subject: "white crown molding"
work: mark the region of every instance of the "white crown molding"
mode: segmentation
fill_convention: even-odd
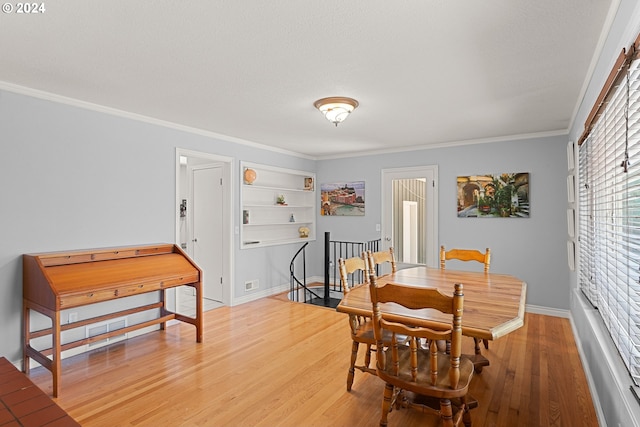
[[[117,109],[31,88],[10,83],[0,80],[0,89],[10,92],[71,106],[112,115],[177,130],[229,142],[286,155],[311,160],[329,160],[333,159],[416,151],[488,143],[500,142],[568,135],[568,130],[564,130],[506,136],[429,144],[388,149],[361,151],[336,155],[318,156],[311,156],[234,137],[159,119]]]
[[[107,114],[151,124],[220,140],[239,144],[255,148],[306,159],[312,160],[316,160],[314,157],[299,153],[266,145],[226,135],[187,126],[126,111],[59,95],[2,81],[0,81],[0,90],[2,90],[49,101]]]
[[[340,158],[359,157],[367,155],[394,154],[394,153],[425,150],[479,144],[501,142],[511,142],[511,141],[558,136],[568,136],[568,128],[562,130],[552,131],[514,135],[459,141],[454,141],[416,146],[410,146],[397,148],[355,152],[337,155],[319,156],[315,160],[328,160]]]

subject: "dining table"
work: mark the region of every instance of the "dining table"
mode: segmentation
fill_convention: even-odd
[[[387,283],[396,283],[410,286],[436,288],[444,294],[453,294],[454,284],[462,283],[464,296],[462,323],[462,335],[476,338],[475,355],[465,355],[472,360],[477,371],[481,372],[483,366],[489,366],[489,361],[482,353],[478,343],[482,340],[495,340],[516,330],[524,325],[524,319],[527,284],[521,279],[507,274],[466,271],[417,266],[399,270],[394,273],[381,275],[375,279],[377,286],[381,286]],[[451,326],[451,315],[444,314],[434,309],[412,310],[393,303],[385,303],[380,306],[382,312],[389,320],[405,322],[409,321],[412,325],[443,329]],[[363,284],[354,287],[346,294],[336,308],[337,312],[369,317],[373,316],[369,285]]]

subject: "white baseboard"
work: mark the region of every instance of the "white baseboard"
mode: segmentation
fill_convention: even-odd
[[[256,292],[251,292],[250,294],[240,297],[234,298],[232,305],[233,306],[239,305],[253,301],[263,298],[289,291],[290,289],[290,284],[286,283],[278,286],[269,288]],[[306,282],[307,284],[314,283],[324,283],[324,277],[316,276],[311,276],[313,277],[308,277]]]
[[[529,313],[545,315],[556,317],[570,318],[570,310],[563,310],[559,309],[527,304],[525,307],[525,311]]]
[[[240,305],[246,303],[274,295],[289,291],[290,286],[289,283],[261,290],[262,291],[252,292],[244,296],[233,298],[232,306]]]

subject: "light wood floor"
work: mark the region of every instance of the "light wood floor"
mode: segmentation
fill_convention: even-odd
[[[331,309],[289,302],[273,296],[232,308],[224,307],[205,313],[204,343],[196,344],[194,327],[187,325],[177,325],[85,354],[63,360],[62,388],[57,403],[84,426],[346,426],[378,426],[383,384],[377,377],[357,372],[352,392],[346,392],[345,382],[351,345],[346,316]],[[568,319],[527,314],[524,328],[493,342],[486,353],[492,364],[475,376],[471,388],[480,405],[473,413],[473,426],[598,426],[597,420]],[[406,427],[432,425],[424,421],[424,414],[404,409],[389,414],[389,426]],[[43,367],[30,371],[33,381],[51,395],[51,376]],[[465,340],[466,351],[472,351],[471,338]]]

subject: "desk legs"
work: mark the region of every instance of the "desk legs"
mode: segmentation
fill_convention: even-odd
[[[36,304],[30,303],[24,299],[23,304],[24,339],[23,344],[23,372],[29,375],[30,365],[29,358],[33,359],[52,373],[52,377],[53,397],[58,397],[61,380],[61,336],[60,311],[53,311]],[[51,334],[52,346],[50,350],[39,351],[31,347],[31,339],[40,335],[37,333],[32,333],[30,323],[30,312],[32,309],[50,318],[52,323],[50,334]],[[51,360],[45,356],[51,353]]]
[[[52,373],[53,391],[53,396],[58,397],[61,381],[61,353],[63,346],[65,350],[89,343],[88,339],[82,339],[62,345],[61,336],[61,330],[72,328],[76,325],[61,325],[61,319],[60,310],[51,310],[41,305],[25,300],[23,302],[23,355],[22,360],[24,373],[29,374],[30,359],[33,359]],[[161,316],[157,319],[139,323],[115,331],[107,332],[91,337],[92,341],[103,338],[108,338],[115,335],[128,332],[160,323],[161,329],[165,329],[167,320],[175,319],[192,324],[196,327],[196,339],[198,343],[202,342],[203,336],[203,293],[202,282],[193,285],[196,291],[197,298],[195,319],[183,315],[167,311],[165,307],[165,288],[160,291],[160,302],[112,313],[107,315],[99,316],[80,322],[75,327],[106,320],[125,315],[158,308],[161,310]],[[30,319],[31,309],[50,318],[52,323],[52,327],[37,331],[31,332]],[[52,348],[40,351],[31,347],[31,340],[45,335],[51,335]],[[51,355],[51,360],[46,356]]]
[[[203,292],[202,281],[200,281],[195,285],[196,295],[197,295],[196,302],[196,321],[195,325],[196,329],[196,339],[198,343],[201,343],[203,338]]]
[[[60,311],[54,311],[52,319],[52,353],[53,360],[52,367],[53,391],[53,397],[58,397],[58,394],[61,381],[61,334],[60,315]]]
[[[23,300],[23,345],[22,368],[23,372],[28,375],[30,368],[29,358],[27,353],[27,349],[30,344],[29,332],[30,334],[30,319],[29,310],[26,301]]]

